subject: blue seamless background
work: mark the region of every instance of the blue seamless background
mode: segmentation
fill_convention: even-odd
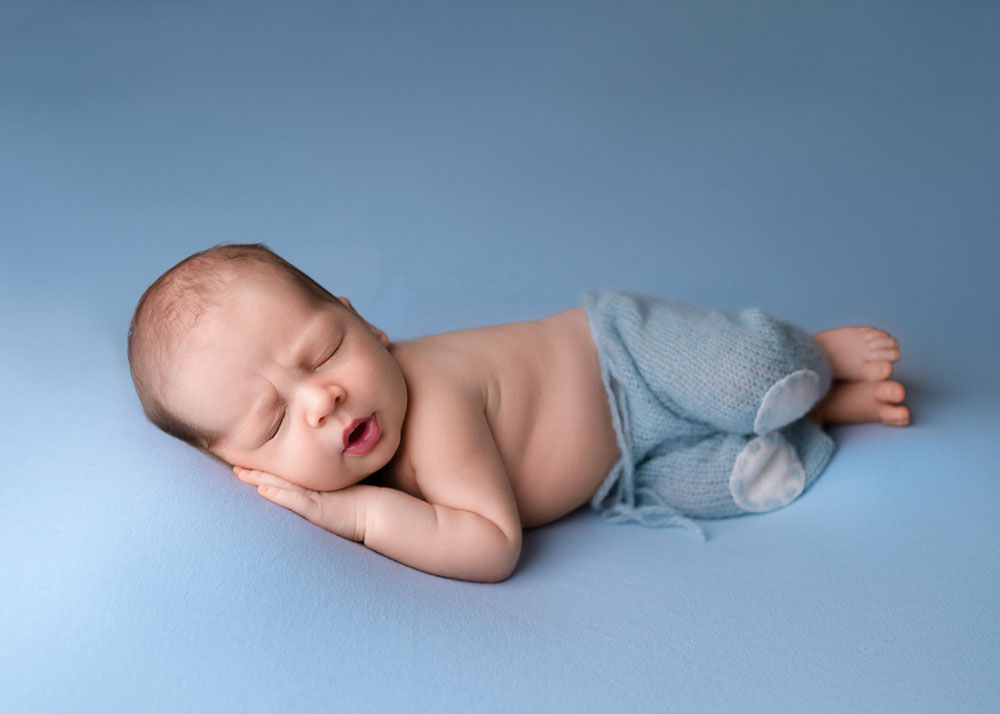
[[[998,699],[997,435],[997,227],[1000,223],[1000,7],[993,3],[857,2],[315,2],[82,3],[13,1],[0,16],[0,361],[4,382],[0,434],[0,708],[6,711],[526,710],[987,711]],[[142,289],[178,259],[220,241],[267,242],[395,337],[543,316],[576,304],[585,289],[619,288],[735,310],[752,304],[814,331],[841,324],[885,325],[904,346],[897,374],[907,386],[915,423],[905,430],[869,425],[834,428],[839,451],[816,485],[792,506],[768,515],[709,522],[707,545],[679,531],[608,525],[586,509],[528,534],[515,577],[495,587],[455,582],[421,574],[331,535],[263,501],[223,469],[147,424],[131,389],[124,350],[127,323]]]

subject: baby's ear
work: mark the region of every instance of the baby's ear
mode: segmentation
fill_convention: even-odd
[[[356,310],[348,298],[343,296],[341,296],[336,298],[348,309],[354,314],[358,314]]]
[[[343,305],[364,322],[384,347],[388,347],[390,342],[388,336],[382,331],[364,319],[353,306],[348,298],[342,296],[337,298]]]

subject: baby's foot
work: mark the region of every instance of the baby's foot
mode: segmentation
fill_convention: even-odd
[[[843,327],[818,333],[813,337],[827,355],[832,367],[832,376],[834,380],[879,382],[888,379],[893,373],[893,363],[900,359],[898,343],[888,332],[872,327]]]
[[[836,382],[823,400],[810,412],[809,417],[818,424],[835,423],[846,423],[881,422],[888,425],[904,426],[910,423],[909,409],[901,403],[905,397],[905,389],[902,384],[892,381],[859,381],[857,382]]]

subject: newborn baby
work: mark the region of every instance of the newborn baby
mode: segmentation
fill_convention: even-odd
[[[843,327],[811,336],[756,309],[736,315],[618,292],[587,294],[583,305],[542,319],[392,342],[342,298],[335,296],[262,245],[220,245],[189,257],[162,275],[140,298],[129,332],[128,352],[133,380],[145,413],[155,425],[224,463],[263,496],[328,530],[423,571],[466,580],[501,581],[513,572],[521,550],[522,529],[548,523],[588,503],[610,520],[701,529],[692,520],[767,511],[793,501],[824,469],[834,447],[822,424],[873,421],[902,426],[909,422],[902,384],[888,380],[900,351],[889,333],[870,327]]]

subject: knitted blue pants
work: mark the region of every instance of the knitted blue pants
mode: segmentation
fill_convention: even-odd
[[[792,501],[817,478],[833,454],[833,440],[804,416],[831,386],[830,366],[824,352],[806,332],[752,308],[735,314],[622,292],[585,293],[583,303],[597,350],[603,380],[609,399],[620,455],[592,499],[591,506],[612,522],[633,521],[652,526],[679,525],[705,537],[691,518],[718,518],[772,510]]]

